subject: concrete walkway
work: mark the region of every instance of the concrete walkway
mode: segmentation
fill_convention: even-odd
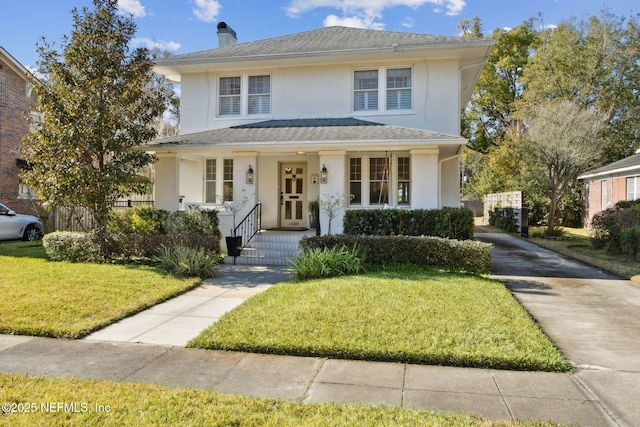
[[[226,311],[248,297],[287,277],[285,269],[270,267],[223,266],[219,277],[188,293],[77,341],[0,335],[0,368],[2,372],[59,377],[91,378],[156,383],[174,387],[193,387],[246,395],[290,399],[305,402],[358,402],[469,413],[495,420],[522,418],[550,419],[555,421],[586,426],[640,426],[640,348],[637,333],[640,329],[640,288],[628,281],[621,280],[508,235],[498,234],[477,234],[478,239],[494,243],[494,277],[503,280],[578,368],[576,374],[537,373],[338,360],[187,349],[183,345]]]

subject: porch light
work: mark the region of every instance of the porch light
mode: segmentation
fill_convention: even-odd
[[[254,182],[254,171],[251,165],[249,165],[249,167],[246,173],[246,183],[249,184],[253,184]]]
[[[326,166],[323,164],[320,175],[320,183],[325,184],[327,183],[328,177],[328,172]]]

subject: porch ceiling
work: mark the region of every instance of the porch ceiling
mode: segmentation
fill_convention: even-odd
[[[187,150],[197,148],[208,148],[229,149],[238,148],[295,150],[302,146],[306,149],[314,148],[321,149],[356,149],[362,147],[370,147],[409,148],[413,147],[454,146],[465,145],[467,140],[459,136],[424,130],[383,124],[350,118],[340,119],[315,119],[271,120],[257,123],[156,139],[143,146],[144,150],[157,151]]]

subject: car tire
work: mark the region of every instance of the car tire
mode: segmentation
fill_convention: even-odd
[[[40,232],[36,226],[32,225],[28,225],[30,226],[27,226],[24,232],[22,240],[25,241],[32,241],[37,240],[41,237]]]

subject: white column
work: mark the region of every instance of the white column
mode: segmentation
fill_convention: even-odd
[[[180,196],[179,192],[180,186],[180,159],[174,154],[168,155],[158,155],[158,160],[155,164],[155,177],[154,190],[155,208],[165,210],[172,212],[177,211],[180,207]]]
[[[438,148],[421,149],[411,150],[411,163],[410,167],[411,173],[411,209],[434,209],[439,208],[439,196],[440,186],[438,158],[439,152]]]
[[[331,222],[331,234],[341,234],[343,230],[344,209],[348,206],[348,196],[346,170],[346,151],[321,151],[319,164],[321,172],[324,166],[327,170],[327,183],[320,183],[320,195],[319,199],[321,204],[320,213],[321,232],[323,236],[329,233],[329,217],[323,206],[323,202],[340,199],[342,200],[340,212]]]

